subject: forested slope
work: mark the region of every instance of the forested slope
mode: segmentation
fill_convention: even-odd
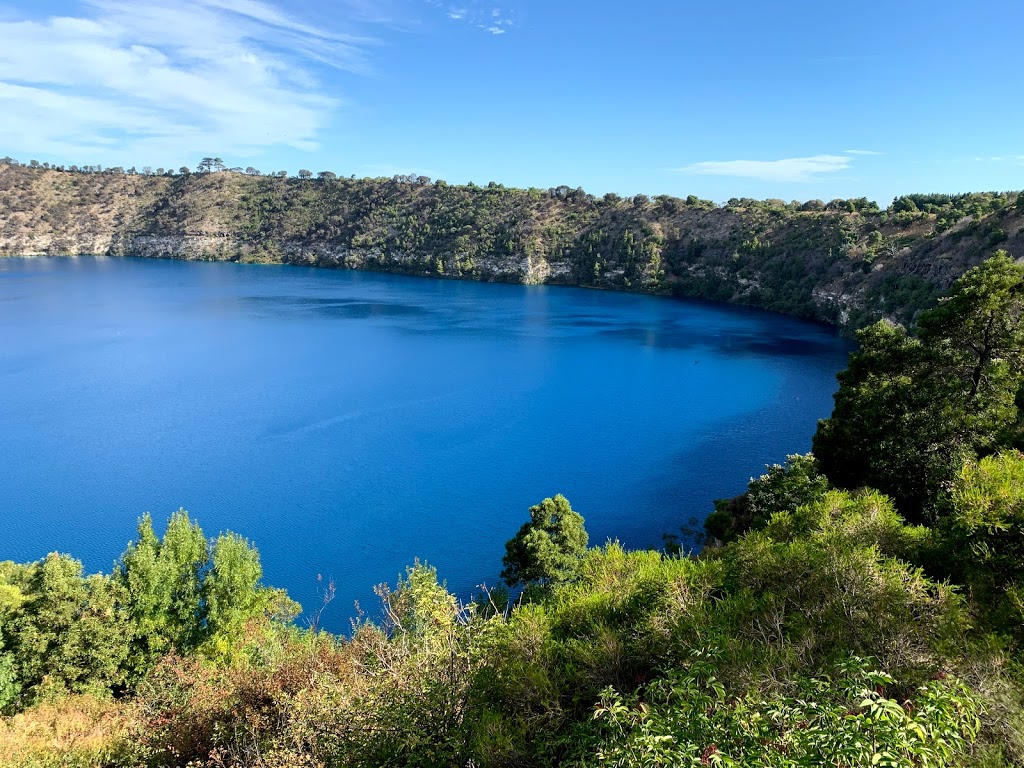
[[[907,322],[997,246],[1024,258],[1024,197],[1014,193],[905,196],[883,211],[866,199],[794,202],[735,199],[721,206],[695,198],[592,196],[579,189],[510,189],[499,184],[456,186],[420,177],[350,179],[323,172],[318,178],[287,178],[230,171],[142,175],[116,170],[83,172],[0,163],[0,255],[98,254],[289,263],[495,281],[566,284],[690,296],[745,304],[855,328],[881,317]]]

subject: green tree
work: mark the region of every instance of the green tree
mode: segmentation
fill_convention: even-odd
[[[127,657],[134,629],[129,622],[124,621],[116,606],[124,599],[119,586],[103,575],[83,576],[81,563],[69,557],[54,553],[31,567],[23,602],[9,627],[5,626],[5,635],[10,631],[10,644],[21,688],[30,700],[41,695],[66,691],[102,693],[124,682],[123,663]]]
[[[909,336],[903,327],[884,320],[858,332],[859,349],[851,355],[847,369],[837,376],[840,386],[834,397],[835,406],[831,417],[820,422],[813,440],[813,451],[822,471],[834,485],[844,488],[874,487],[895,498],[903,513],[914,518],[929,504],[939,484],[960,463],[950,452],[956,447],[949,444],[953,425],[943,420],[941,400],[923,375],[928,353],[919,340]]]
[[[941,373],[960,382],[965,407],[979,413],[995,410],[993,418],[1006,419],[1005,410],[1011,406],[1024,366],[1024,267],[1014,262],[1007,252],[1000,250],[981,264],[965,273],[955,284],[949,296],[940,300],[939,306],[922,314],[918,326],[920,339],[932,349]]]
[[[208,562],[207,542],[198,523],[191,520],[183,508],[171,516],[161,542],[160,557],[166,563],[164,567],[171,578],[173,587],[170,595],[169,614],[167,623],[170,639],[184,647],[190,647],[198,644],[202,614],[201,596],[202,576]]]
[[[750,480],[747,492],[738,497],[715,501],[715,511],[708,516],[704,524],[705,531],[711,539],[722,543],[731,541],[749,530],[762,528],[775,513],[794,510],[818,499],[829,490],[828,479],[818,471],[817,462],[812,454],[801,455],[796,454],[787,456],[785,465],[766,465],[766,473]]]
[[[848,368],[838,375],[840,386],[831,418],[820,422],[813,444],[814,453],[829,481],[840,487],[872,486],[894,497],[902,513],[912,519],[932,516],[938,491],[969,457],[992,449],[1018,418],[1015,397],[1024,378],[1024,270],[1004,252],[1000,252],[961,276],[946,299],[919,317],[919,338],[910,337],[903,328],[883,321],[859,332],[860,349],[851,356]]]
[[[987,607],[981,618],[997,629],[1011,631],[1019,641],[1024,641],[1024,455],[1016,451],[1006,451],[963,466],[955,478],[945,501],[949,507],[948,532],[951,546],[957,554],[957,563],[976,603]]]
[[[225,166],[223,160],[219,157],[204,157],[197,166],[197,170],[201,173],[206,173],[224,170]]]
[[[133,649],[131,665],[135,674],[144,673],[156,658],[173,647],[181,652],[190,651],[203,636],[203,608],[201,596],[201,576],[208,562],[207,542],[199,525],[191,520],[183,509],[171,516],[162,540],[158,539],[153,530],[151,517],[147,514],[139,521],[137,541],[130,544],[115,569],[114,577],[125,589],[127,614],[138,630]]]
[[[210,570],[204,581],[202,592],[206,616],[206,633],[210,639],[227,639],[238,632],[247,620],[260,614],[264,604],[265,591],[260,585],[262,569],[258,552],[247,540],[236,534],[228,532],[220,535],[213,544]]]
[[[500,577],[510,586],[531,583],[548,583],[562,581],[571,576],[581,556],[585,553],[589,538],[584,526],[584,518],[572,509],[568,500],[559,493],[553,498],[545,498],[541,503],[530,508],[530,521],[524,524],[516,535],[506,543],[506,554],[503,559],[504,569]]]

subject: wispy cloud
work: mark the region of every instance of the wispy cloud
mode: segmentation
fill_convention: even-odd
[[[1000,163],[1004,164],[1008,163],[1015,164],[1024,164],[1024,155],[1002,155],[1000,156],[979,156],[974,158],[975,162],[992,163]]]
[[[469,3],[454,5],[441,3],[441,0],[425,0],[429,5],[444,11],[448,19],[466,24],[494,35],[506,34],[515,24],[515,12],[494,6],[482,0],[469,0]]]
[[[711,161],[694,163],[674,170],[681,173],[691,174],[748,178],[772,182],[810,182],[818,180],[821,176],[840,172],[849,168],[851,161],[849,157],[842,155],[817,155],[809,157],[783,159],[770,161],[752,160]]]
[[[844,150],[844,154],[852,155],[871,156],[881,156],[885,154],[882,152],[870,150],[848,149]]]
[[[330,30],[294,16],[263,0],[84,0],[76,15],[34,20],[0,19],[0,142],[8,151],[49,153],[83,162],[158,162],[211,153],[245,157],[273,145],[316,150],[320,132],[343,101],[324,92],[315,74],[318,66],[365,74],[370,70],[366,55],[374,40],[348,31]],[[353,0],[352,17],[360,17],[359,0]]]

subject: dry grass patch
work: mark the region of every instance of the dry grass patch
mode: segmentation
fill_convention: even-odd
[[[74,696],[50,703],[41,704],[13,717],[0,719],[0,765],[10,768],[87,768],[125,764],[117,758],[127,751],[131,716],[129,709],[115,701],[98,699],[88,696]]]

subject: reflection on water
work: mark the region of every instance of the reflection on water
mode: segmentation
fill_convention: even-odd
[[[146,510],[159,520],[184,505],[211,534],[229,527],[252,539],[261,550],[267,580],[315,608],[317,573],[336,580],[339,594],[325,618],[329,627],[345,629],[355,599],[370,608],[373,583],[393,580],[416,556],[427,560],[463,595],[498,574],[504,541],[521,525],[531,504],[562,491],[584,515],[594,543],[616,536],[629,546],[658,546],[661,534],[710,511],[712,499],[736,493],[764,464],[807,449],[816,421],[830,412],[835,372],[842,368],[850,346],[824,327],[775,315],[702,303],[574,289],[445,281],[316,269],[124,259],[0,259],[0,483],[6,503],[0,522],[0,559],[33,560],[56,548],[79,555],[90,570],[109,569]]]

